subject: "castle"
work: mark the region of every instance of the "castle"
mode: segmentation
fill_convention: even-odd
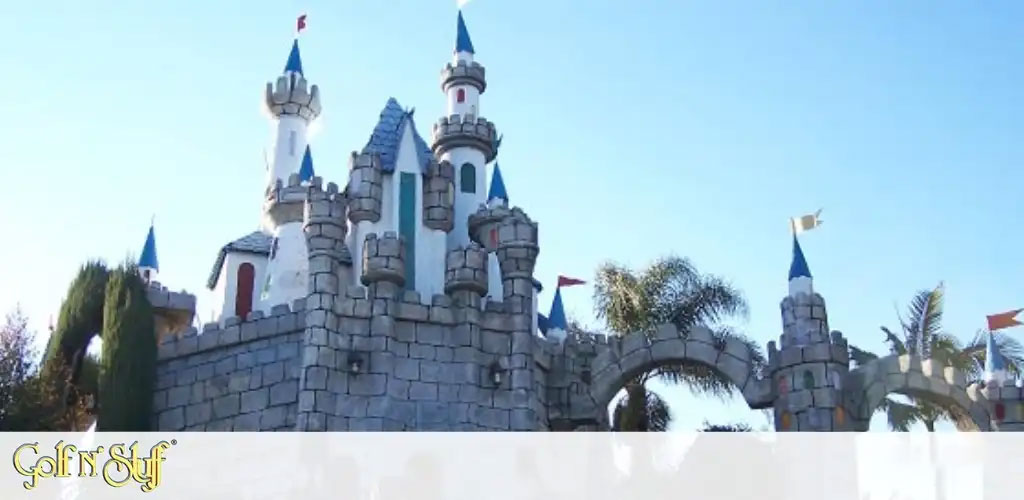
[[[282,75],[266,88],[264,106],[276,127],[260,230],[227,243],[218,253],[207,284],[217,299],[217,319],[199,329],[189,327],[196,311],[194,295],[170,291],[158,283],[155,241],[151,228],[139,263],[155,310],[159,342],[152,422],[155,430],[257,431],[458,430],[520,431],[607,430],[609,403],[627,381],[666,362],[690,362],[708,366],[730,379],[752,409],[774,409],[777,431],[864,431],[874,410],[888,393],[908,394],[960,407],[969,418],[960,425],[980,430],[1016,430],[1024,426],[1024,403],[1019,386],[1005,378],[969,385],[963,374],[934,360],[893,355],[862,366],[851,366],[844,335],[829,328],[824,298],[814,292],[811,272],[795,236],[788,294],[780,304],[784,330],[778,342],[769,342],[767,369],[755,368],[746,344],[718,341],[706,327],[683,331],[667,324],[652,335],[634,333],[620,337],[568,334],[558,292],[549,318],[539,314],[537,296],[542,287],[532,274],[540,251],[538,225],[521,208],[511,206],[496,163],[489,181],[486,166],[495,159],[501,141],[493,123],[481,116],[480,101],[487,87],[484,68],[478,61],[462,13],[458,14],[454,58],[440,72],[448,114],[432,125],[429,144],[418,132],[412,114],[390,99],[366,146],[351,155],[348,180],[343,189],[316,176],[306,132],[321,111],[320,92],[304,75],[297,41],[293,44]],[[991,374],[1001,374],[998,352],[990,345]]]

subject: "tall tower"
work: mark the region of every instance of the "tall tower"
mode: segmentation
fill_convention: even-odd
[[[308,89],[300,58],[297,39],[293,44],[282,75],[277,79],[276,86],[267,83],[264,104],[274,123],[273,162],[268,169],[268,184],[263,206],[262,231],[272,236],[269,258],[260,294],[260,307],[266,311],[278,304],[288,304],[297,299],[306,297],[308,290],[308,257],[307,244],[302,225],[307,182],[315,183],[312,158],[307,139],[307,130],[310,123],[318,117],[321,109],[318,87],[314,85]]]
[[[455,168],[454,226],[448,235],[448,250],[469,245],[468,217],[487,201],[486,164],[493,160],[497,149],[497,143],[494,125],[481,117],[480,97],[486,89],[485,68],[473,60],[475,53],[461,10],[458,15],[456,43],[452,62],[447,64],[441,73],[441,87],[446,96],[448,116],[442,118],[432,127],[433,152],[439,161],[449,161]]]
[[[315,84],[309,87],[303,71],[297,38],[293,44],[282,75],[278,77],[275,84],[267,83],[264,102],[264,110],[270,116],[272,125],[272,142],[273,150],[267,168],[267,186],[268,190],[274,187],[276,180],[286,185],[289,175],[299,171],[307,144],[308,125],[319,116],[321,109],[319,90]],[[265,226],[264,231],[270,232]]]

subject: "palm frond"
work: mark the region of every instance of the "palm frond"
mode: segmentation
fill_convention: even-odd
[[[885,342],[889,343],[889,349],[892,354],[902,355],[907,354],[907,346],[901,338],[892,332],[887,327],[883,326],[879,328],[884,332],[886,337]]]
[[[623,432],[662,432],[667,430],[672,418],[671,412],[667,404],[657,393],[650,391],[642,384],[631,384],[626,387],[626,394],[617,403],[612,416],[612,430]]]
[[[919,422],[920,418],[916,405],[903,403],[886,398],[884,398],[882,404],[878,407],[886,412],[887,420],[890,429],[897,432],[908,432],[913,424]]]
[[[664,365],[655,370],[654,374],[668,384],[681,385],[686,385],[694,396],[709,396],[722,400],[726,400],[734,394],[737,389],[733,383],[719,371],[704,364],[687,362],[683,363]],[[713,339],[723,344],[729,340],[737,340],[746,345],[749,352],[751,365],[756,375],[760,376],[767,367],[767,360],[765,356],[760,350],[759,344],[729,327],[720,326],[712,330]]]
[[[637,278],[630,270],[612,263],[605,263],[598,269],[594,285],[594,301],[596,314],[599,319],[603,319],[616,334],[624,334],[645,329],[650,324],[649,313],[645,308],[645,303],[642,291]]]
[[[1021,375],[1024,368],[1024,344],[1015,338],[999,332],[990,332],[986,330],[981,330],[976,332],[973,338],[962,350],[966,359],[964,364],[971,366],[970,370],[964,368],[966,374],[976,380],[981,378],[986,358],[987,337],[992,333],[997,348],[1002,356],[1006,370],[1010,375],[1017,376]]]
[[[849,347],[849,358],[855,362],[857,366],[862,366],[872,361],[879,359],[877,355],[851,344]]]
[[[904,327],[906,334],[906,342],[909,353],[928,356],[927,350],[931,345],[931,337],[941,332],[941,323],[943,312],[944,286],[941,284],[933,290],[922,290],[916,294],[909,307],[909,314]]]

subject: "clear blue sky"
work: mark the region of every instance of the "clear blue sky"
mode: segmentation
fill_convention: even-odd
[[[829,309],[831,325],[865,348],[882,350],[879,324],[896,325],[894,303],[902,308],[916,290],[947,282],[947,328],[967,338],[984,325],[984,315],[1023,306],[1020,232],[1024,77],[1024,5],[1018,2],[848,1],[677,2],[473,0],[464,9],[479,61],[487,67],[489,84],[480,109],[505,135],[500,161],[511,200],[540,222],[542,248],[537,275],[548,286],[558,273],[588,279],[607,258],[638,267],[668,252],[688,256],[700,269],[726,277],[745,292],[752,310],[744,329],[761,342],[777,337],[790,254],[787,218],[824,207],[824,226],[803,239],[805,254]],[[87,256],[115,261],[139,252],[154,213],[163,281],[173,288],[201,292],[219,246],[256,228],[270,128],[258,109],[263,86],[282,71],[298,12],[310,14],[301,45],[306,75],[322,89],[324,126],[312,143],[317,174],[343,184],[349,151],[361,148],[388,96],[415,108],[421,132],[444,111],[438,76],[454,45],[456,8],[453,0],[233,2],[14,2],[0,16],[0,65],[8,69],[0,83],[8,123],[0,137],[0,165],[9,184],[1,200],[0,307],[21,304],[41,332],[58,308],[69,281]],[[695,401],[676,388],[668,392],[682,429],[710,420],[764,419],[734,403]],[[595,325],[588,286],[563,293],[569,313]],[[540,299],[548,307],[551,287]]]

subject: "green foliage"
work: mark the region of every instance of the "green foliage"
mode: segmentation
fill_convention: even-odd
[[[638,272],[612,263],[604,264],[598,269],[594,290],[594,299],[597,317],[604,320],[613,333],[620,335],[636,332],[651,335],[660,324],[672,323],[684,332],[697,325],[709,326],[718,342],[724,343],[729,339],[739,340],[748,346],[755,369],[762,370],[767,362],[757,343],[721,323],[728,318],[746,318],[748,308],[741,292],[717,276],[701,274],[686,258],[667,256]],[[660,377],[670,383],[683,384],[697,395],[712,395],[723,399],[733,394],[735,389],[728,379],[711,367],[697,363],[678,363],[658,367],[655,371],[641,375],[627,385],[627,396],[613,411],[613,428],[659,430],[667,429],[670,413],[662,412],[660,400],[649,391],[639,391],[651,376]],[[631,386],[639,399],[635,404],[629,403]],[[614,412],[623,413],[617,418]]]
[[[88,419],[88,414],[80,399],[72,392],[70,402],[64,396],[64,382],[67,373],[60,371],[60,365],[54,364],[40,371],[40,366],[35,363],[36,353],[33,348],[34,334],[28,329],[27,319],[17,310],[7,316],[5,324],[0,329],[0,432],[65,431],[83,428]]]
[[[103,316],[103,353],[101,357],[99,384],[99,403],[101,415],[97,428],[101,431],[148,431],[151,407],[153,382],[155,378],[156,342],[154,331],[153,311],[146,297],[145,286],[134,267],[123,266],[111,273],[106,288]]]
[[[662,432],[668,429],[672,416],[668,405],[659,395],[649,390],[642,384],[629,384],[626,388],[626,395],[618,401],[612,415],[612,430],[620,432]]]
[[[45,355],[47,361],[66,367],[70,367],[72,377],[76,376],[76,364],[84,353],[84,348],[92,337],[101,331],[103,324],[103,303],[109,272],[101,261],[89,261],[82,267],[70,286],[61,307],[56,328],[48,344],[48,350]]]

